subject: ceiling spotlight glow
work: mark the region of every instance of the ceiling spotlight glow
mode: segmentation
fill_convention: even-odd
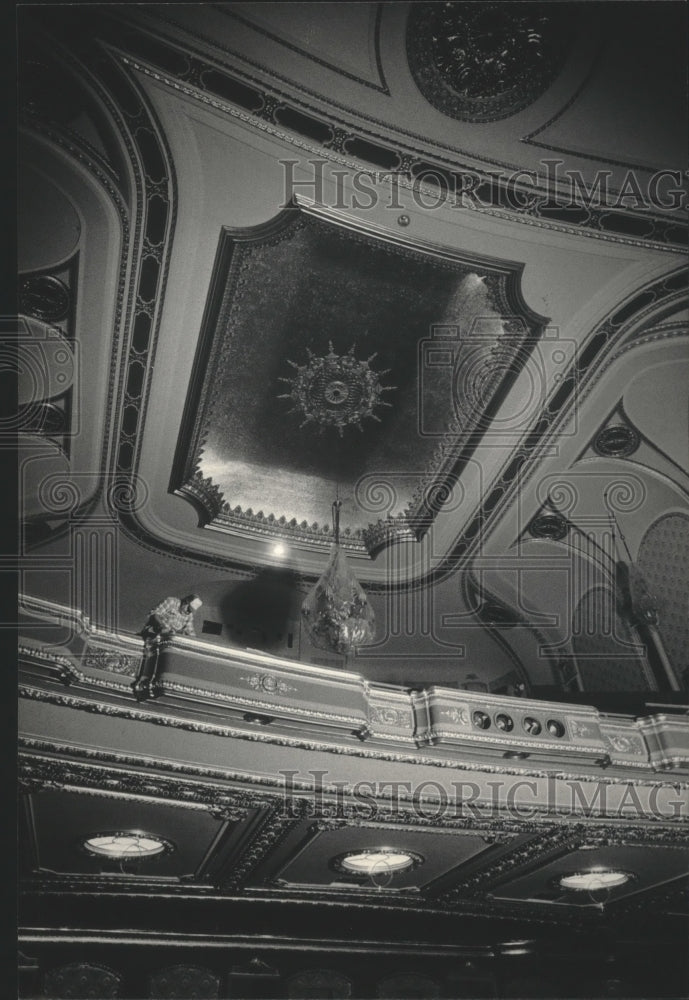
[[[131,831],[129,832],[103,833],[85,838],[82,842],[82,846],[88,853],[96,856],[120,860],[125,859],[139,859],[157,856],[171,849],[171,844],[153,835]]]
[[[288,548],[286,544],[280,541],[275,543],[272,547],[271,551],[272,555],[276,558],[285,558],[288,552]]]
[[[632,876],[628,873],[620,871],[607,869],[592,869],[585,872],[579,872],[564,876],[559,879],[559,885],[563,888],[578,891],[592,891],[616,888],[628,882]]]

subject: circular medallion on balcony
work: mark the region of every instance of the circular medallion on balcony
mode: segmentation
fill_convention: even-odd
[[[444,114],[467,122],[489,122],[509,117],[530,104],[545,91],[562,67],[569,50],[572,28],[568,5],[534,2],[514,3],[503,2],[462,2],[418,3],[412,5],[407,27],[407,56],[412,76],[427,101]]]

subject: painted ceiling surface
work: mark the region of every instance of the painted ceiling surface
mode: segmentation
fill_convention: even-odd
[[[533,328],[534,316],[505,316],[509,273],[481,262],[444,259],[327,224],[289,209],[277,231],[248,243],[243,231],[222,276],[224,292],[199,394],[203,402],[186,467],[209,480],[223,493],[225,509],[238,507],[316,528],[329,520],[330,506],[338,491],[343,497],[342,529],[356,537],[382,514],[396,516],[409,509],[436,470],[438,443],[453,424],[469,431],[481,410],[489,405],[505,373],[505,342]],[[326,357],[331,345],[334,352],[368,362],[384,390],[372,414],[339,430],[316,419],[308,420],[290,396],[296,366],[307,366],[311,357]]]

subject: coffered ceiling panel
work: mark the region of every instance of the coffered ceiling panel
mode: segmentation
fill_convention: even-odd
[[[297,886],[314,886],[350,888],[360,885],[370,888],[397,890],[419,890],[487,849],[491,839],[465,832],[421,831],[358,824],[337,829],[321,829],[314,827],[273,876],[279,883]],[[360,853],[370,853],[373,859],[371,871],[361,877],[348,873],[342,861]],[[392,863],[386,862],[386,855],[394,857],[396,851],[402,857],[408,854],[412,864],[409,869],[395,873]]]
[[[453,471],[438,444],[451,427],[467,445],[484,431],[487,414],[530,355],[545,319],[529,310],[521,297],[519,265],[379,237],[361,226],[333,224],[291,207],[269,224],[246,230],[225,230],[221,238],[206,315],[208,319],[197,358],[198,376],[187,401],[188,420],[178,448],[179,492],[204,507],[207,520],[222,528],[279,533],[323,544],[331,502],[342,490],[345,543],[374,553],[388,525],[374,527],[381,517],[400,518],[399,537],[411,539],[418,521],[427,523],[436,511],[432,495]]]
[[[503,883],[491,892],[500,899],[535,900],[570,906],[588,906],[613,903],[636,893],[647,891],[671,880],[678,879],[689,874],[689,853],[685,846],[674,848],[620,845],[612,847],[590,847],[571,852],[539,867],[529,873]],[[580,889],[568,889],[560,884],[560,879],[582,873],[592,876],[591,886]],[[622,873],[628,879],[617,886],[605,884],[605,872]]]
[[[192,877],[203,861],[223,823],[205,811],[132,800],[117,796],[102,796],[49,791],[43,794],[29,797],[26,817],[34,844],[34,862],[37,869],[55,874],[97,876],[101,873],[111,875],[135,875],[142,878],[169,878]],[[86,838],[133,833],[146,838],[160,839],[165,849],[155,856],[138,858],[134,844],[131,857],[120,859],[92,853],[83,847]]]

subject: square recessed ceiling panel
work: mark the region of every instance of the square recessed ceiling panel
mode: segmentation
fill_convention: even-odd
[[[569,905],[590,905],[611,902],[637,892],[647,890],[661,883],[689,874],[689,852],[686,847],[671,848],[645,845],[617,846],[584,848],[571,852],[528,873],[508,881],[493,889],[491,894],[496,898],[516,900],[534,900]],[[591,889],[566,889],[560,885],[560,878],[581,873],[591,873],[596,881]],[[628,877],[621,885],[606,886],[605,879],[600,877],[601,872],[625,873]]]
[[[480,835],[454,831],[419,831],[406,829],[357,826],[337,829],[313,831],[306,841],[296,847],[276,875],[280,883],[298,886],[317,886],[366,884],[395,889],[419,889],[489,848],[486,842]],[[411,867],[397,873],[381,859],[369,877],[350,877],[342,863],[344,859],[360,852],[369,852],[377,858],[377,852],[389,852],[388,856],[408,854],[412,861]]]
[[[165,850],[155,856],[138,860],[127,858],[123,863],[123,870],[143,876],[176,877],[193,874],[198,868],[223,823],[204,810],[128,800],[124,798],[45,791],[29,797],[30,824],[33,828],[35,845],[35,866],[42,870],[83,875],[118,872],[118,859],[92,855],[83,848],[83,839],[100,835],[128,834],[134,831],[165,844]]]
[[[524,359],[525,346],[537,336],[543,320],[525,307],[520,290],[520,264],[466,257],[442,248],[398,242],[291,208],[271,222],[248,230],[223,230],[173,475],[173,488],[200,508],[204,522],[225,532],[279,534],[319,546],[330,544],[330,508],[338,489],[343,500],[342,521],[347,546],[374,554],[383,536],[414,537],[434,512],[435,490],[452,479],[457,458]],[[446,435],[451,430],[457,454],[448,454]]]

